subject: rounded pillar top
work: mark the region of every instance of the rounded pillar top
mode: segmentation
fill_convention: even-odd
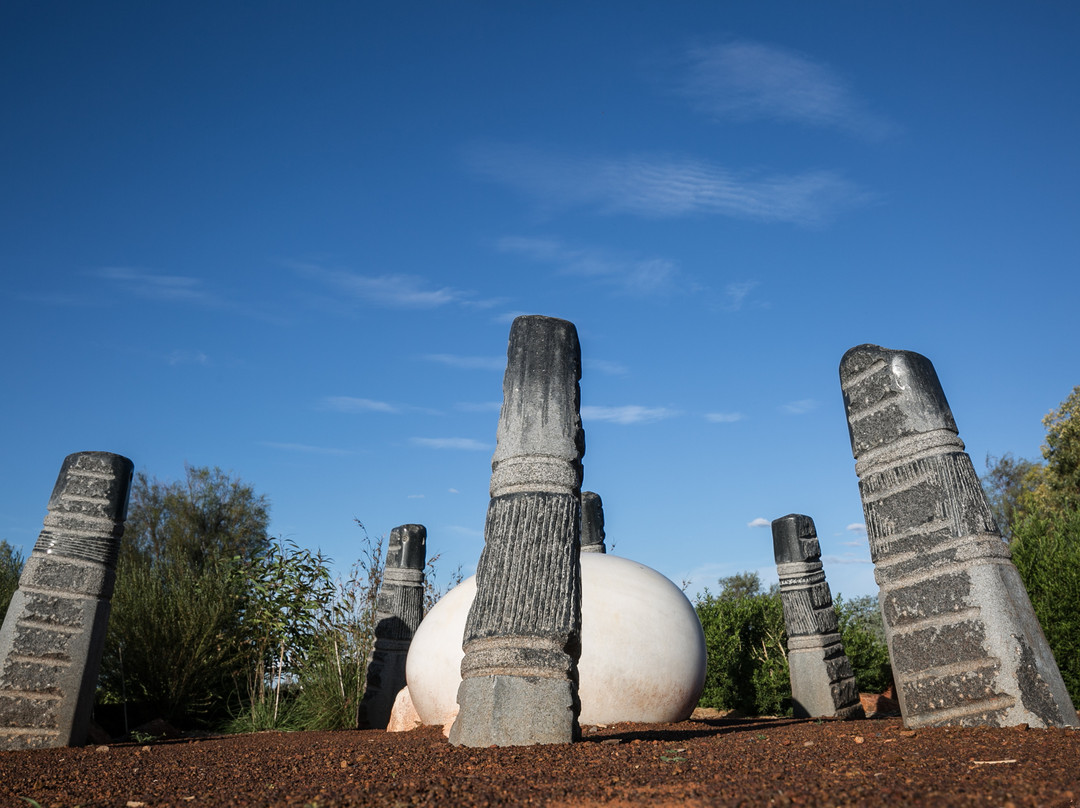
[[[777,564],[814,561],[820,558],[820,547],[817,539],[815,523],[811,517],[801,514],[790,514],[775,520],[771,523],[775,560]]]
[[[956,435],[957,428],[934,366],[926,357],[911,351],[893,350],[870,344],[855,346],[844,354],[839,370],[853,454],[857,458],[867,451],[881,447],[902,438],[945,429]]]

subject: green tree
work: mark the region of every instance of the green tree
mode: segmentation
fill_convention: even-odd
[[[186,467],[184,481],[164,483],[140,473],[133,482],[99,684],[99,700],[109,703],[137,701],[172,722],[214,724],[224,718],[230,697],[235,698],[250,662],[251,645],[243,618],[247,592],[232,571],[238,565],[259,557],[267,546],[268,502],[248,485],[217,469]]]
[[[1043,462],[1014,461],[1009,454],[999,458],[988,458],[987,481],[983,484],[1002,531],[1009,541],[1013,559],[1073,701],[1080,702],[1080,389],[1078,385],[1057,409],[1051,411],[1041,420],[1047,431],[1042,450]]]
[[[790,688],[782,605],[777,591],[762,593],[760,579],[756,573],[741,573],[720,580],[720,592],[715,596],[707,589],[697,599],[695,607],[704,630],[708,659],[705,687],[699,703],[706,707],[737,709],[748,714],[790,714]]]
[[[883,693],[893,681],[889,655],[884,633],[883,619],[876,596],[866,595],[845,600],[839,593],[834,600],[843,645],[853,670],[858,690],[865,693]]]
[[[217,468],[186,466],[184,481],[162,482],[139,471],[133,481],[121,553],[123,558],[137,557],[152,563],[184,562],[197,569],[225,560],[256,558],[268,546],[269,504],[265,496],[256,494],[253,487]]]
[[[0,624],[2,624],[12,597],[17,589],[24,561],[22,553],[5,540],[0,540]]]

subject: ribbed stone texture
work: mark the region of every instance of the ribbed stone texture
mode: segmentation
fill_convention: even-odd
[[[409,524],[396,527],[391,531],[382,581],[376,607],[375,643],[367,671],[365,693],[358,710],[358,725],[362,728],[385,729],[388,724],[396,695],[406,684],[406,660],[413,636],[423,617],[424,585],[424,567],[426,563],[426,529],[423,525]]]
[[[567,321],[538,316],[517,317],[511,328],[496,451],[492,463],[491,496],[485,528],[485,545],[477,569],[477,593],[466,622],[458,697],[459,713],[449,736],[452,744],[479,747],[571,742],[578,736],[577,662],[580,652],[581,600],[580,565],[581,481],[584,438],[579,411],[580,350],[575,327]]]
[[[581,495],[582,511],[581,534],[581,553],[606,553],[603,504],[600,495],[590,491],[583,491]]]
[[[129,459],[102,451],[70,454],[63,463],[37,543],[26,562],[0,632],[0,750],[82,745],[87,735],[115,580],[115,564],[126,515],[133,465]]]
[[[848,719],[865,717],[852,669],[842,644],[835,610],[820,559],[820,549],[813,520],[808,515],[790,514],[772,522],[774,553],[779,576],[780,593],[788,639],[788,657],[794,716],[799,717],[836,717]]]
[[[932,364],[919,354],[863,344],[848,351],[840,363],[840,376],[868,534],[895,681],[905,724],[911,727],[942,725],[1001,726],[1028,724],[1035,727],[1078,725],[1076,714],[1005,542],[1000,536]]]

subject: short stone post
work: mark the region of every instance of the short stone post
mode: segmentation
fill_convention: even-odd
[[[581,495],[582,509],[581,534],[581,553],[606,553],[603,504],[600,495],[590,491],[583,491]]]
[[[462,680],[458,692],[459,713],[449,735],[452,744],[476,747],[565,743],[578,737],[577,661],[580,654],[581,599],[580,578],[580,492],[584,439],[579,410],[580,350],[575,326],[566,321],[540,316],[517,317],[511,328],[495,454],[492,462],[491,495],[485,528],[485,545],[476,571],[477,593],[468,616],[463,643]]]
[[[406,684],[406,659],[413,635],[423,616],[424,598],[424,569],[426,562],[426,529],[423,525],[409,524],[396,527],[391,531],[386,560],[376,607],[375,643],[367,670],[364,696],[359,706],[358,727],[385,729],[388,724],[396,695]]]
[[[870,547],[899,702],[906,726],[1004,726],[1026,724],[1036,727],[1078,725],[1077,716],[1005,542],[1001,538],[931,361],[916,353],[863,345],[850,349],[841,360],[840,375]]]
[[[87,737],[115,580],[115,567],[125,519],[134,464],[127,458],[106,452],[85,452],[68,455],[64,462],[49,502],[43,528],[23,570],[0,632],[0,749],[7,750],[82,745]]]
[[[820,549],[813,520],[808,515],[791,514],[772,521],[774,554],[780,581],[780,593],[788,639],[788,659],[794,717],[836,717],[846,719],[863,718],[864,714],[851,666],[843,648],[836,613],[820,559]]]

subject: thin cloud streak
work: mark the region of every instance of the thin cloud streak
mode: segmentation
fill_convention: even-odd
[[[489,444],[469,438],[429,438],[413,437],[409,441],[415,445],[427,448],[446,450],[490,451],[493,447]]]
[[[473,148],[465,158],[475,174],[516,189],[537,199],[542,205],[554,207],[589,207],[606,214],[625,214],[649,218],[671,218],[692,215],[715,215],[766,222],[783,222],[806,226],[822,225],[845,208],[867,204],[873,196],[835,171],[811,170],[793,174],[738,173],[706,160],[652,155],[586,159],[557,156],[531,148],[497,145]]]
[[[215,308],[225,306],[224,301],[202,288],[203,282],[200,278],[189,276],[156,274],[139,269],[123,267],[107,267],[95,270],[92,274],[114,283],[128,293],[144,299],[188,304]]]
[[[759,517],[754,519],[747,523],[747,527],[754,528],[762,528],[771,526],[771,521],[761,517]]]
[[[495,299],[475,299],[475,293],[446,286],[438,286],[419,276],[399,273],[389,273],[370,275],[338,269],[329,269],[315,264],[294,262],[289,265],[296,271],[358,301],[388,308],[421,309],[433,309],[452,304],[478,308],[486,308],[497,305],[502,301]]]
[[[637,405],[626,405],[617,407],[597,406],[585,406],[580,408],[580,413],[583,420],[596,421],[604,421],[624,425],[651,423],[680,415],[679,411],[662,407],[650,408]]]
[[[259,445],[281,450],[324,455],[350,455],[355,453],[353,451],[336,448],[321,447],[297,443],[289,443],[262,441]]]
[[[463,369],[498,370],[505,370],[507,360],[503,357],[490,357],[468,356],[445,354],[429,354],[422,357],[424,360],[439,363],[451,367]]]
[[[788,414],[795,415],[800,415],[811,411],[818,407],[818,402],[813,399],[805,399],[787,403],[781,406],[781,410]]]
[[[324,409],[348,413],[373,412],[395,413],[399,412],[399,408],[386,402],[346,396],[331,396],[323,399],[322,405]]]
[[[699,110],[719,118],[746,121],[764,119],[798,123],[810,126],[835,129],[859,136],[877,138],[889,135],[896,129],[894,124],[868,111],[843,78],[828,66],[792,51],[751,41],[737,41],[719,45],[693,49],[688,54],[688,75],[680,90]]]
[[[745,416],[740,412],[728,413],[717,412],[713,413],[708,413],[704,416],[707,421],[714,423],[733,423],[743,420]]]
[[[560,272],[599,280],[618,287],[624,292],[643,296],[671,290],[677,283],[681,275],[676,262],[663,258],[638,259],[618,256],[604,250],[572,248],[553,238],[536,238],[508,236],[499,240],[497,247],[501,252],[518,254],[535,261],[557,265]]]

